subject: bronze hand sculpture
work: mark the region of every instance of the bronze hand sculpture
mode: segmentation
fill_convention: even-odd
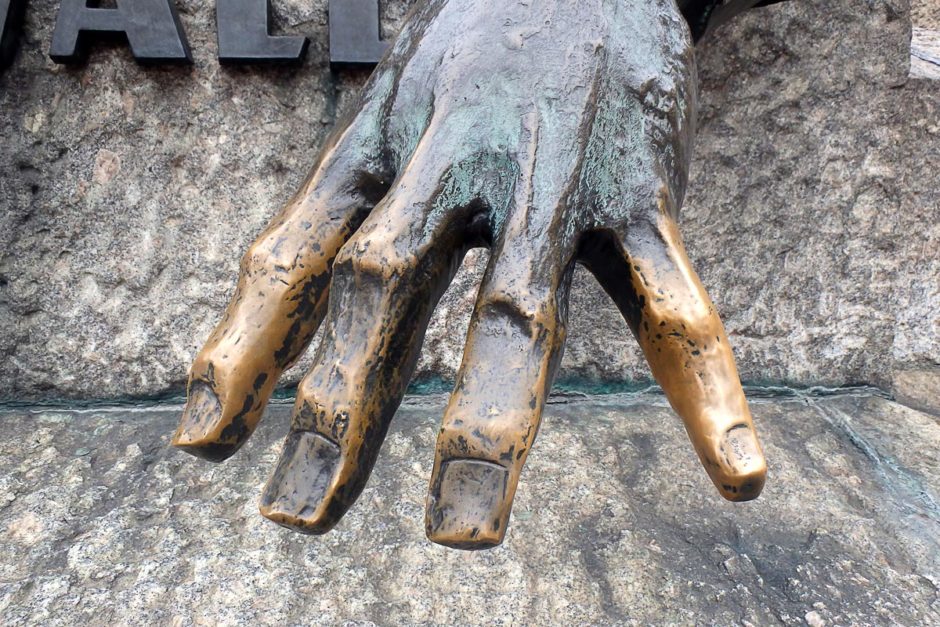
[[[307,346],[325,315],[327,324],[312,369],[299,386],[290,433],[261,499],[261,513],[280,524],[311,534],[331,529],[361,493],[413,371],[431,313],[470,247],[488,246],[492,253],[478,296],[457,381],[439,435],[427,506],[427,534],[432,541],[459,548],[486,548],[502,542],[520,472],[533,443],[565,340],[568,292],[575,263],[587,265],[618,305],[675,411],[682,417],[701,461],[722,495],[731,500],[754,499],[764,485],[765,465],[723,326],[685,253],[675,221],[686,189],[696,101],[696,78],[690,29],[674,0],[428,0],[418,5],[389,53],[374,72],[353,115],[338,126],[301,189],[244,255],[237,289],[222,319],[192,365],[186,410],[172,443],[198,456],[219,462],[239,450],[256,426],[281,373]]]

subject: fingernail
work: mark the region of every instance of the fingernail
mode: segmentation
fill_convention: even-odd
[[[722,480],[720,487],[724,496],[732,501],[745,501],[755,499],[760,493],[764,484],[766,473],[766,463],[755,433],[748,424],[738,424],[724,432],[719,450],[727,466],[726,475]]]
[[[507,494],[509,475],[507,468],[482,460],[452,460],[443,464],[436,482],[432,487],[427,509],[426,522],[428,538],[433,542],[454,548],[471,550],[489,548],[502,543],[512,504]]]
[[[305,533],[325,533],[338,521],[339,516],[332,516],[323,505],[340,462],[341,451],[338,445],[319,434],[307,431],[293,431],[288,436],[276,467],[262,493],[260,504],[261,513],[266,517],[283,526]]]
[[[192,455],[212,461],[222,461],[235,453],[244,441],[244,438],[223,439],[223,434],[214,434],[222,414],[222,407],[218,398],[207,383],[197,381],[191,385],[188,399],[179,425],[172,439],[172,445]]]
[[[763,456],[754,431],[747,424],[738,424],[726,431],[722,439],[720,450],[730,469],[737,471],[745,471],[758,461],[763,462]]]

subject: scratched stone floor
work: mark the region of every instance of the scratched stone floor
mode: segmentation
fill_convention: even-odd
[[[398,413],[369,486],[336,531],[322,538],[301,537],[269,523],[256,514],[256,498],[277,453],[290,407],[273,406],[258,433],[239,455],[223,465],[210,465],[167,448],[180,407],[174,404],[82,409],[23,408],[0,411],[0,624],[9,625],[497,624],[940,625],[940,420],[861,389],[833,394],[801,392],[751,400],[770,464],[770,478],[762,498],[746,505],[722,502],[698,466],[681,426],[658,395],[557,398],[548,411],[520,487],[506,544],[495,550],[471,553],[445,549],[425,541],[422,525],[423,502],[443,398],[411,397]]]

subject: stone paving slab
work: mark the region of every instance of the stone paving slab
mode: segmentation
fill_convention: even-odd
[[[5,438],[0,443],[0,624],[9,625],[489,624],[940,625],[940,489],[940,424],[935,417],[867,393],[825,396],[798,393],[782,399],[752,401],[771,473],[762,498],[738,505],[721,500],[700,468],[679,421],[658,396],[612,396],[556,401],[550,406],[521,483],[505,545],[494,550],[471,553],[442,548],[424,540],[423,505],[444,398],[411,398],[398,413],[369,486],[337,530],[321,538],[300,536],[273,525],[257,515],[256,496],[277,455],[290,410],[286,404],[274,406],[251,443],[222,466],[201,462],[167,447],[180,407],[63,409],[25,408],[0,411]]]

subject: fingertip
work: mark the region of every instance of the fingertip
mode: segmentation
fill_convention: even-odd
[[[737,426],[726,432],[723,445],[719,449],[721,462],[713,479],[723,497],[730,501],[739,502],[754,500],[760,495],[766,480],[767,464],[755,433],[749,426]]]
[[[341,451],[339,446],[320,434],[307,431],[294,431],[289,434],[274,471],[263,489],[258,509],[264,517],[280,525],[302,533],[320,535],[332,529],[347,509],[335,500],[335,477],[341,465]]]
[[[339,520],[328,519],[322,515],[309,514],[305,515],[279,509],[277,503],[266,503],[262,501],[259,505],[259,511],[262,516],[282,527],[307,535],[323,535],[332,529]]]
[[[223,412],[222,406],[217,396],[208,384],[198,381],[193,383],[178,427],[171,440],[172,446],[192,455],[212,462],[221,462],[233,455],[244,443],[250,434],[248,428],[239,429],[230,424],[225,427],[221,424]]]
[[[216,394],[206,382],[196,381],[190,385],[188,396],[178,428],[174,437],[174,446],[178,442],[182,444],[204,440],[210,436],[222,414],[222,406]]]
[[[427,538],[434,543],[449,548],[469,551],[484,550],[497,547],[501,544],[504,536],[490,533],[478,533],[474,530],[463,530],[458,533],[449,533],[439,530],[427,532]]]
[[[704,456],[706,468],[723,497],[732,501],[746,501],[754,499],[760,494],[765,482],[767,466],[757,435],[749,421],[743,421],[726,429],[719,439],[717,446],[711,455]],[[708,459],[715,459],[715,463],[709,463]]]
[[[435,543],[452,548],[467,550],[477,550],[495,547],[502,543],[508,523],[514,486],[510,486],[509,470],[504,467],[488,461],[471,459],[460,459],[444,462],[433,481],[427,504],[426,517],[426,531],[428,539]]]
[[[723,498],[735,502],[749,501],[757,498],[761,493],[766,481],[767,465],[763,452],[752,425],[747,420],[724,430],[720,437],[694,441],[701,460],[709,476]]]
[[[243,442],[237,443],[226,443],[210,441],[194,441],[185,439],[185,436],[181,436],[177,433],[171,442],[172,446],[181,451],[210,462],[219,463],[225,461],[233,455],[240,449]]]
[[[727,429],[722,435],[719,446],[719,454],[722,459],[732,471],[746,473],[751,472],[765,466],[763,453],[756,434],[752,426],[746,422],[742,422]]]
[[[720,484],[716,483],[720,493],[727,500],[734,502],[744,502],[756,499],[761,493],[766,480],[766,466],[746,474],[727,478]]]

